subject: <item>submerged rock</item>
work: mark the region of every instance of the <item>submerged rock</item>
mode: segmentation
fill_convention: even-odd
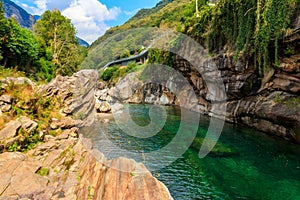
[[[219,141],[218,141],[216,145],[214,147],[210,152],[208,155],[211,156],[222,157],[226,157],[235,156],[239,154],[239,153],[235,151],[231,148],[228,147],[224,145]],[[193,148],[197,150],[200,150],[204,142],[204,138],[196,137],[193,142],[191,146]]]

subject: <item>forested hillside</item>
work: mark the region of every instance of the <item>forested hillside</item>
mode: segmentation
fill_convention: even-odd
[[[89,56],[94,62],[89,63],[90,67],[93,68],[103,65],[103,59],[107,62],[106,57],[101,54],[95,55],[93,52],[95,47],[102,44],[105,40],[114,35],[134,28],[145,27],[154,27],[165,28],[184,33],[198,41],[202,45],[208,49],[211,53],[226,52],[234,52],[237,57],[242,56],[257,67],[259,73],[262,77],[267,73],[270,67],[278,67],[280,57],[293,54],[299,54],[299,43],[290,43],[284,42],[297,35],[292,24],[291,20],[296,10],[300,0],[236,0],[232,1],[226,0],[221,0],[214,4],[206,0],[198,0],[198,7],[199,13],[196,13],[196,1],[180,0],[174,0],[172,1],[163,1],[153,8],[141,10],[124,25],[115,27],[107,31],[105,35],[101,37],[91,45]],[[123,40],[115,44],[110,45],[110,49],[119,51],[119,55],[111,56],[110,59],[121,58],[125,54],[128,56],[135,51],[124,49],[127,43],[134,43],[136,42],[123,37]],[[165,55],[159,57],[169,57]]]

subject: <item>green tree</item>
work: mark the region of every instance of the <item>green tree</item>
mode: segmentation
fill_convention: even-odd
[[[77,38],[75,37],[76,31],[70,20],[63,16],[59,10],[55,10],[51,11],[46,11],[37,22],[34,27],[34,31],[41,43],[45,45],[46,50],[44,50],[45,52],[50,51],[52,56],[51,61],[54,66],[54,71],[55,75],[71,75],[79,69],[79,65],[82,61],[85,55],[84,53],[84,49],[79,46]]]
[[[6,39],[6,37],[5,36],[8,31],[7,29],[7,25],[6,23],[7,21],[4,16],[4,12],[2,8],[2,6],[3,2],[0,2],[0,62],[3,58],[2,56],[3,50],[2,46]]]
[[[24,71],[28,74],[33,72],[35,69],[30,67],[33,62],[34,63],[38,56],[38,49],[39,45],[37,41],[31,32],[31,31],[20,27],[15,18],[5,19],[3,10],[2,9],[2,4],[0,4],[1,8],[0,15],[0,44],[1,64],[5,67],[13,67],[18,66],[18,69]]]

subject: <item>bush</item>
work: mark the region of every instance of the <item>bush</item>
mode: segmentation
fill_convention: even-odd
[[[115,72],[121,67],[119,66],[115,66],[113,67],[109,67],[104,71],[102,75],[102,79],[105,81],[109,81],[112,77],[114,73]]]
[[[129,72],[137,66],[137,64],[133,62],[131,62],[131,64],[130,62],[126,68],[126,73]]]

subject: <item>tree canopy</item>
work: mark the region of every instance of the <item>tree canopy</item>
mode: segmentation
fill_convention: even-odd
[[[43,44],[52,55],[52,63],[55,67],[55,74],[66,75],[71,75],[73,72],[78,70],[78,65],[83,61],[84,55],[83,48],[79,45],[76,36],[76,31],[70,20],[63,16],[59,10],[55,10],[51,11],[47,10],[41,17],[37,22],[34,27],[34,31],[39,40],[41,44]]]
[[[80,46],[76,37],[76,31],[70,20],[63,16],[58,10],[50,11],[46,11],[37,22],[33,30],[22,28],[14,18],[6,19],[2,7],[2,2],[0,2],[0,64],[6,68],[16,68],[17,70],[25,72],[26,75],[38,80],[49,81],[57,75],[71,75],[78,70],[80,64],[86,55],[86,48]]]

